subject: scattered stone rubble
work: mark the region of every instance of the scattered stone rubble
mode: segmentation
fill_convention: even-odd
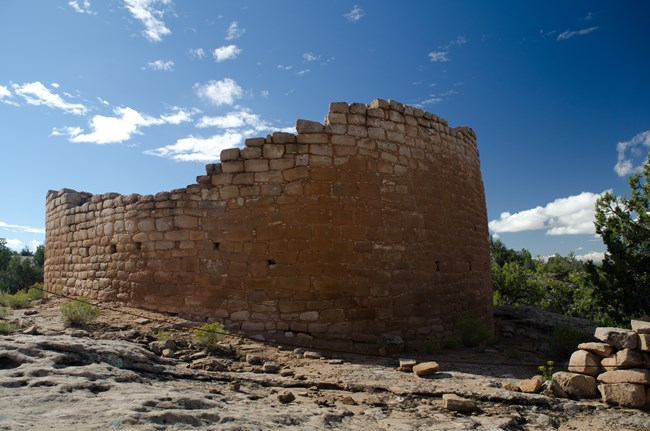
[[[604,402],[610,405],[632,408],[640,408],[650,406],[650,318],[644,318],[644,320],[631,320],[632,330],[612,327],[597,327],[593,336],[599,341],[578,344],[578,350],[571,355],[567,371],[560,371],[553,374],[553,383],[557,384],[554,389],[549,382],[544,383],[542,377],[538,376],[532,379],[520,381],[518,386],[507,388],[524,392],[535,393],[541,390],[543,394],[578,399],[602,398]]]

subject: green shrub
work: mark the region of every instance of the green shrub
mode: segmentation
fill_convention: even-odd
[[[552,360],[548,360],[545,365],[538,366],[538,370],[542,373],[543,378],[548,381],[554,380],[553,379],[553,375],[554,363]]]
[[[204,324],[199,329],[195,330],[194,334],[198,345],[202,348],[209,352],[212,352],[220,350],[217,344],[228,332],[224,325],[215,321],[214,323]]]
[[[159,341],[165,341],[169,339],[171,335],[172,334],[168,331],[163,330],[159,330],[155,335],[156,340]]]
[[[94,321],[99,316],[100,312],[99,308],[87,302],[82,298],[63,304],[60,309],[61,314],[65,324],[68,325],[76,325],[85,324]]]
[[[444,339],[442,345],[444,349],[453,350],[458,349],[462,347],[462,343],[461,339],[457,336],[453,335]]]
[[[8,309],[4,307],[0,307],[0,319],[3,319],[9,315],[9,309]]]
[[[12,333],[16,330],[16,326],[10,322],[0,321],[0,335],[7,335]]]
[[[24,308],[28,306],[30,302],[30,298],[28,296],[26,291],[20,290],[14,294],[10,294],[5,292],[0,293],[0,304],[7,307],[15,309],[18,308]]]
[[[577,345],[592,338],[590,334],[582,330],[570,327],[557,327],[554,331],[549,340],[549,351],[555,359],[563,359],[568,358],[569,355],[576,350]]]
[[[460,340],[463,346],[468,347],[474,347],[488,342],[492,338],[490,333],[485,328],[482,322],[474,318],[466,318],[458,321],[455,326],[455,334]]]
[[[434,338],[430,338],[425,341],[423,345],[425,353],[430,354],[434,353],[440,350],[441,348],[440,342],[436,339]]]
[[[27,291],[27,295],[29,299],[33,301],[43,299],[44,295],[44,283],[34,283],[33,285],[29,287]]]

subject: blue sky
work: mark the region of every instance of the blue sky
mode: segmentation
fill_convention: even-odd
[[[0,4],[0,134],[2,167],[0,171],[0,236],[17,249],[44,241],[45,196],[48,189],[72,188],[93,193],[111,192],[148,194],[192,184],[208,163],[217,161],[221,149],[241,145],[244,139],[294,127],[296,119],[322,120],[331,101],[368,102],[376,98],[391,99],[422,108],[447,119],[451,125],[469,125],[477,132],[491,230],[511,248],[528,248],[534,255],[567,254],[588,255],[605,251],[602,242],[593,233],[593,202],[604,190],[627,194],[627,176],[639,167],[650,148],[650,25],[650,3],[641,1],[501,1],[337,1],[319,2],[297,1],[63,0],[3,0]]]

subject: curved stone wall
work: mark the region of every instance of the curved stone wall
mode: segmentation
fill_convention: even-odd
[[[206,165],[207,174],[186,188],[150,195],[91,194],[67,189],[47,193],[45,282],[47,289],[149,309],[223,321],[231,328],[276,339],[376,341],[377,335],[393,331],[409,342],[449,335],[457,319],[472,316],[492,327],[492,295],[485,199],[474,132],[468,127],[449,128],[446,121],[432,114],[396,102],[377,99],[369,104],[332,103],[324,123],[297,120],[297,135],[277,132],[264,138],[247,139],[243,149],[233,148],[221,152],[221,163]]]

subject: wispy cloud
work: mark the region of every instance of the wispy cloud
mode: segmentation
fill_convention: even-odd
[[[575,255],[575,259],[586,262],[587,261],[593,261],[593,263],[598,264],[602,263],[603,262],[605,253],[603,252],[598,252],[594,251],[579,255]]]
[[[23,98],[28,104],[35,105],[42,105],[76,115],[84,115],[88,112],[88,108],[82,104],[66,102],[61,96],[52,92],[40,82],[36,81],[37,82],[28,83],[21,85],[14,84],[13,89],[15,93]]]
[[[198,96],[217,106],[224,105],[232,105],[237,100],[243,97],[243,90],[237,83],[237,82],[230,78],[226,78],[218,81],[212,80],[204,84],[195,84],[193,88]]]
[[[228,45],[217,48],[213,51],[213,56],[216,62],[220,62],[236,58],[240,54],[242,50],[235,45]]]
[[[163,20],[164,15],[169,7],[173,6],[172,0],[124,0],[126,7],[136,20],[141,21],[145,28],[143,32],[146,38],[153,42],[160,42],[164,36],[171,34],[171,30],[168,28]]]
[[[185,138],[180,139],[174,144],[154,149],[144,151],[144,154],[167,158],[178,161],[208,162],[213,161],[218,161],[222,150],[238,146],[242,141],[244,137],[241,133],[233,132],[226,132],[222,134],[217,134],[207,138],[190,136]]]
[[[311,72],[311,70],[309,69],[303,69],[297,72],[296,73],[297,76],[302,77],[307,74]]]
[[[277,65],[277,69],[284,70],[288,70],[286,71],[293,69],[293,66],[289,65]]]
[[[599,27],[595,26],[579,30],[573,31],[568,31],[568,30],[563,32],[558,35],[556,40],[558,41],[565,40],[578,36],[583,36],[591,33],[599,29]]]
[[[231,40],[236,39],[240,37],[244,34],[246,30],[244,28],[240,28],[237,21],[233,21],[228,28],[227,33],[225,40]]]
[[[589,21],[593,20],[594,14],[592,12],[588,12],[583,18],[584,21]]]
[[[364,15],[365,17],[365,12],[358,5],[354,5],[352,9],[348,12],[344,14],[345,18],[350,22],[356,22],[360,20]]]
[[[617,154],[618,152],[617,162],[614,168],[615,172],[621,177],[642,171],[644,162],[645,162],[650,151],[650,130],[638,134],[628,141],[618,142],[617,147]]]
[[[10,99],[14,98],[11,92],[8,88],[8,87],[0,85],[0,103],[2,103],[14,106],[21,106],[16,102]]]
[[[201,59],[205,57],[205,52],[203,48],[192,48],[188,50],[190,57]]]
[[[450,61],[449,56],[449,50],[453,47],[460,46],[468,43],[468,39],[465,36],[461,35],[443,45],[439,46],[437,50],[431,51],[428,55],[431,62],[446,62]]]
[[[7,231],[14,232],[35,233],[42,234],[46,233],[44,228],[38,228],[27,226],[21,225],[11,224],[1,221],[0,222],[0,229]]]
[[[93,14],[95,13],[89,9],[91,5],[89,0],[69,0],[68,4],[70,5],[75,12],[84,14]]]
[[[174,67],[174,62],[170,60],[165,61],[163,60],[155,60],[157,61],[149,62],[147,64],[147,68],[152,70],[161,71],[173,71]]]
[[[316,61],[320,59],[322,57],[314,55],[312,52],[308,52],[303,54],[303,59],[308,62]]]
[[[546,229],[546,235],[591,234],[595,234],[594,220],[595,216],[595,202],[602,194],[596,194],[589,192],[584,192],[580,194],[554,200],[543,207],[539,206],[512,214],[508,212],[502,213],[498,219],[489,222],[489,227],[492,233],[517,232]]]
[[[66,127],[52,130],[51,136],[68,136],[70,142],[78,142],[100,144],[120,143],[129,140],[135,134],[139,134],[141,128],[157,125],[169,124],[174,125],[190,121],[193,115],[196,111],[177,108],[171,113],[161,115],[160,117],[153,117],[139,112],[129,107],[119,107],[114,109],[115,116],[111,116],[95,115],[90,121],[90,133],[82,133],[85,131],[78,127]]]
[[[448,56],[448,52],[444,51],[431,51],[428,55],[429,58],[431,62],[448,62],[449,60]]]
[[[203,128],[214,127],[224,129],[231,129],[246,128],[255,132],[259,132],[271,129],[270,124],[260,118],[259,114],[254,114],[249,108],[241,108],[236,111],[233,111],[223,116],[218,116],[214,117],[206,116],[202,117],[196,125],[199,128]]]

